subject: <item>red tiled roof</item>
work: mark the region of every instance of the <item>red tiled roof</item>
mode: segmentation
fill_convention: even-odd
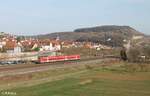
[[[17,44],[15,41],[7,41],[5,46],[4,46],[6,50],[13,50],[14,48],[15,46],[16,48]]]

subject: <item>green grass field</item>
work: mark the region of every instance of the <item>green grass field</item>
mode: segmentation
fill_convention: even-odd
[[[92,68],[82,69],[87,71],[85,71],[85,72],[67,77],[63,79],[50,82],[42,84],[32,86],[28,87],[24,87],[14,88],[9,90],[5,90],[5,91],[12,92],[16,92],[16,95],[14,96],[150,96],[150,72],[148,71],[139,72],[133,71],[128,71],[124,70],[125,67],[121,68],[123,67],[104,68],[100,68],[96,67],[98,68]],[[9,95],[1,94],[0,96],[12,96],[14,95]]]

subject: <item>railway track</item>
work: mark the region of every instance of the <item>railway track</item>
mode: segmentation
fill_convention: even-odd
[[[26,65],[28,64],[24,65],[17,66],[13,65],[15,66],[10,66],[0,67],[0,77],[9,76],[19,75],[24,74],[30,73],[43,71],[57,69],[76,66],[82,65],[99,63],[103,61],[108,61],[111,59],[101,59],[95,58],[91,58],[89,59],[82,59],[78,61],[69,61],[65,62],[67,61],[61,62],[50,63],[44,64],[32,64]]]
[[[1,71],[14,70],[24,68],[29,68],[36,67],[45,66],[54,65],[58,65],[67,64],[80,62],[85,61],[96,60],[101,58],[85,58],[83,59],[78,60],[66,61],[53,62],[47,63],[42,63],[42,64],[34,62],[28,62],[24,64],[19,63],[21,64],[4,65],[0,66],[0,73]]]

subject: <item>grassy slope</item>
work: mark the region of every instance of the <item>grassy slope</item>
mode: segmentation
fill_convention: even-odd
[[[62,52],[64,54],[70,54],[68,55],[75,54],[80,54],[82,58],[92,57],[96,55],[100,56],[105,55],[111,55],[120,56],[120,49],[118,48],[110,50],[101,50],[97,51],[96,49],[82,48],[66,48],[68,49],[63,49]]]
[[[113,67],[113,70],[105,69],[93,68],[95,69],[88,69],[88,71],[84,73],[79,74],[74,76],[74,75],[61,80],[51,82],[34,86],[30,87],[16,88],[11,90],[9,90],[17,93],[17,96],[150,96],[150,72],[132,72],[116,71]]]

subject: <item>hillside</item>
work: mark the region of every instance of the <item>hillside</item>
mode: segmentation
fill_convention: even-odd
[[[100,26],[88,28],[83,28],[74,30],[74,32],[115,32],[115,31],[119,33],[120,32],[124,32],[122,33],[126,32],[130,32],[132,34],[141,34],[134,29],[129,26],[121,26],[111,25],[107,25],[105,26]]]
[[[59,36],[61,40],[66,40],[83,41],[89,41],[93,42],[100,43],[113,46],[122,46],[123,40],[126,39],[130,39],[133,37],[131,36],[138,35],[145,35],[128,26],[120,26],[110,25],[108,26],[102,26],[87,28],[83,28],[77,29],[72,32],[60,32],[48,34],[42,35],[38,35],[38,38],[57,38],[55,37]]]

